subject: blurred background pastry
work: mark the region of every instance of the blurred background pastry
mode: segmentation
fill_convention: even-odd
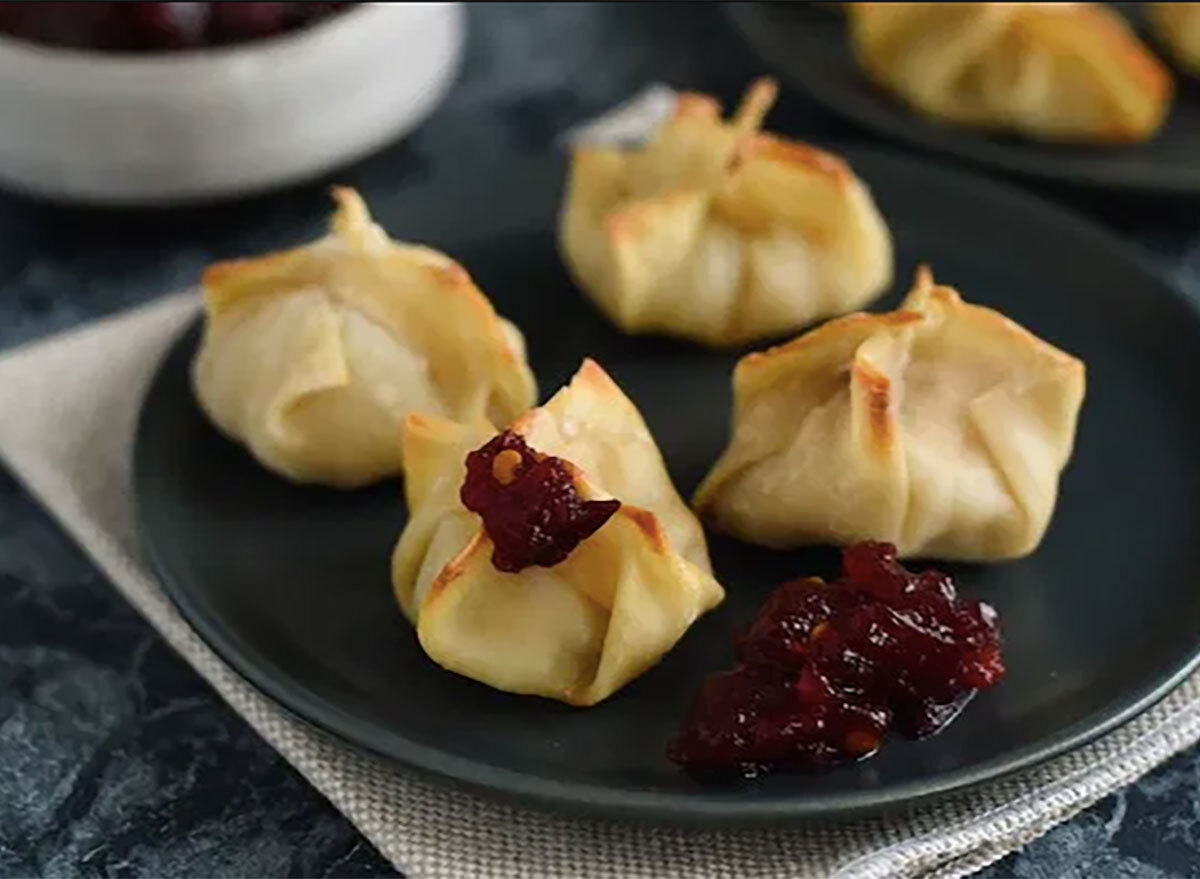
[[[869,78],[922,114],[944,122],[1015,133],[1037,140],[1106,143],[1136,142],[1154,137],[1171,104],[1172,76],[1116,12],[1096,3],[862,3],[847,4],[851,40],[856,59]]]
[[[1181,67],[1194,74],[1200,74],[1200,2],[1155,2],[1145,4],[1147,14],[1152,24],[1156,37],[1169,49],[1172,59]]]

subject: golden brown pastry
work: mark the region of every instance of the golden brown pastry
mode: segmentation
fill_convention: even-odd
[[[779,547],[873,539],[895,543],[902,555],[981,560],[1012,558],[1030,553],[1040,542],[1055,506],[1059,475],[1071,454],[1085,383],[1084,365],[993,310],[963,302],[956,290],[936,284],[924,267],[899,311],[883,314],[854,314],[828,323],[784,345],[743,358],[735,369],[732,441],[696,493],[695,508],[718,527],[748,541]]]
[[[1148,15],[1158,39],[1169,49],[1174,60],[1182,67],[1194,74],[1200,74],[1200,2],[1155,2],[1146,4]]]
[[[902,3],[866,2],[848,4],[852,45],[858,63],[870,78],[928,117],[947,122],[1016,133],[1038,140],[1089,142],[1134,142],[1149,139],[1159,128],[1171,103],[1171,75],[1141,42],[1118,14],[1096,3]]]
[[[410,518],[393,553],[392,576],[395,594],[428,656],[445,668],[505,691],[543,696],[582,706],[599,702],[659,661],[697,617],[722,601],[724,591],[713,578],[702,528],[673,486],[657,447],[637,408],[597,364],[586,360],[571,382],[542,407],[528,411],[500,435],[486,422],[457,423],[432,415],[411,415],[405,427],[406,495]],[[586,529],[561,520],[564,509],[588,520]],[[566,480],[545,488],[545,472]]]
[[[891,281],[892,255],[890,235],[867,190],[840,158],[812,147],[758,131],[777,93],[773,82],[761,79],[752,86],[732,120],[722,121],[719,103],[704,94],[681,94],[673,116],[639,149],[580,145],[574,152],[560,224],[560,248],[578,283],[618,327],[629,333],[661,333],[689,338],[714,346],[729,346],[793,331],[818,319],[851,311],[873,300]]]
[[[193,386],[201,406],[222,431],[245,444],[263,465],[292,480],[351,488],[402,472],[400,429],[411,412],[438,413],[461,419],[484,418],[503,424],[533,404],[537,389],[525,360],[524,341],[514,326],[500,318],[460,264],[427,247],[395,242],[371,220],[360,197],[352,189],[334,189],[338,207],[327,236],[307,246],[276,254],[215,264],[203,276],[206,322],[203,341],[193,367]]]

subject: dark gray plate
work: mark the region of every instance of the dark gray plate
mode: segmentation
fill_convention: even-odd
[[[921,259],[976,301],[994,305],[1088,362],[1090,384],[1074,460],[1065,474],[1061,502],[1045,543],[1033,557],[1011,564],[953,567],[965,591],[994,603],[1002,614],[1010,676],[941,735],[923,742],[890,741],[875,759],[811,776],[784,775],[727,787],[704,787],[679,774],[663,755],[668,741],[702,677],[730,662],[730,636],[783,577],[832,571],[833,552],[774,553],[715,538],[713,560],[730,597],[720,609],[699,622],[662,664],[597,708],[581,709],[505,694],[441,670],[427,659],[390,598],[388,556],[406,517],[398,482],[351,493],[293,486],[269,473],[211,428],[193,401],[186,374],[198,335],[194,327],[172,349],[147,396],[137,437],[134,478],[142,538],[168,592],[200,634],[241,674],[297,715],[349,741],[436,775],[559,808],[588,809],[618,817],[754,823],[877,808],[974,784],[1060,753],[1122,722],[1160,697],[1194,665],[1200,645],[1200,599],[1196,568],[1200,404],[1195,395],[1200,328],[1197,312],[1118,240],[1088,223],[1010,188],[925,164],[858,149],[846,154],[871,186],[896,235],[901,286]],[[463,260],[500,309],[524,328],[543,396],[557,388],[587,353],[606,366],[644,411],[682,491],[690,492],[722,447],[728,426],[730,354],[711,354],[687,344],[622,336],[610,328],[568,282],[555,251],[553,227],[565,169],[558,158],[546,158],[496,169],[462,170],[454,178],[375,200],[378,217],[398,237],[428,242]]]
[[[844,17],[838,10],[801,3],[754,3],[727,3],[729,17],[759,57],[788,82],[831,111],[876,132],[919,148],[952,154],[1005,171],[1081,187],[1169,196],[1200,196],[1200,80],[1177,73],[1175,102],[1163,129],[1147,144],[1120,146],[1054,145],[989,134],[924,119],[866,80],[858,70],[850,52]]]

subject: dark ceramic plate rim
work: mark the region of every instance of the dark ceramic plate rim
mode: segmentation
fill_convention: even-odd
[[[1098,710],[1046,740],[967,769],[938,774],[931,779],[879,789],[778,800],[757,800],[744,788],[684,794],[619,789],[596,784],[559,782],[476,761],[405,739],[402,733],[366,721],[312,696],[305,688],[276,675],[260,652],[193,603],[189,592],[162,562],[143,513],[141,485],[150,475],[141,468],[150,400],[164,376],[163,366],[180,347],[191,345],[200,318],[191,321],[169,345],[144,393],[134,440],[131,477],[132,500],[139,545],[169,599],[206,644],[244,680],[300,721],[351,745],[391,760],[424,776],[539,807],[624,821],[630,820],[702,825],[777,825],[793,819],[842,818],[900,808],[971,788],[1031,767],[1088,744],[1152,707],[1200,666],[1200,631],[1184,661],[1103,710]],[[1004,182],[883,150],[823,143],[854,162],[861,156],[919,174],[942,176],[978,192],[981,205],[1000,200],[1022,210],[1052,215],[1055,223],[1134,266],[1200,320],[1200,307],[1168,280],[1137,248],[1086,218]],[[482,165],[467,173],[416,184],[406,191],[460,190],[468,180],[485,180],[498,166]],[[563,164],[561,157],[547,154],[503,166],[508,175],[547,163]]]
[[[1031,144],[1028,152],[1019,140],[998,140],[986,133],[954,128],[943,137],[937,125],[913,113],[913,119],[920,127],[895,124],[891,118],[859,112],[858,108],[832,99],[807,77],[784,65],[775,63],[774,52],[763,49],[758,31],[762,24],[755,18],[761,11],[755,7],[775,5],[756,0],[752,2],[725,2],[721,7],[749,50],[773,68],[777,74],[827,111],[879,136],[891,138],[909,148],[931,150],[970,162],[977,168],[1024,176],[1052,184],[1068,184],[1102,192],[1137,194],[1160,197],[1200,196],[1200,173],[1182,177],[1140,175],[1130,178],[1080,169],[1071,159],[1068,146],[1064,145],[1060,156],[1032,152],[1041,144]],[[971,140],[958,141],[956,134],[976,134]],[[1172,76],[1181,75],[1172,67]],[[810,9],[803,14],[815,14]]]

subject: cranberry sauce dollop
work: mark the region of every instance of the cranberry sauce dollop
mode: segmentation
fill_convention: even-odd
[[[121,0],[117,2],[0,2],[0,33],[48,46],[108,52],[161,52],[241,43],[309,26],[352,5],[345,2],[140,2]]]
[[[563,561],[578,544],[598,530],[621,506],[618,500],[583,500],[578,493],[570,465],[562,459],[542,454],[530,448],[519,434],[506,430],[466,457],[467,475],[460,492],[463,505],[480,515],[486,532],[494,545],[492,563],[500,571],[516,572],[533,565],[549,567]]]
[[[668,754],[674,762],[698,774],[753,776],[771,768],[802,769],[865,757],[876,751],[890,727],[911,738],[930,735],[948,724],[977,690],[994,686],[1004,675],[996,612],[982,601],[958,598],[951,578],[933,569],[913,574],[898,563],[894,545],[866,541],[843,550],[843,575],[830,585],[815,577],[785,582],[771,595],[737,643],[738,661],[733,669],[710,676],[701,688]]]

